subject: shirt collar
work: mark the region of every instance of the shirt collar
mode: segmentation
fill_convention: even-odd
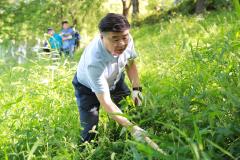
[[[101,48],[103,52],[102,51],[103,55],[108,59],[106,60],[114,61],[118,59],[120,57],[118,56],[114,56],[108,51],[107,50],[105,47],[101,38],[99,34],[99,40]]]

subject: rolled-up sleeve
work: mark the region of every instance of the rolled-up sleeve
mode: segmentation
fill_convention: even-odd
[[[103,71],[104,73],[104,68],[103,66],[89,65],[87,67],[87,72],[86,70],[88,82],[92,91],[97,94],[103,93],[105,92],[109,92],[109,88],[106,78],[104,76]]]

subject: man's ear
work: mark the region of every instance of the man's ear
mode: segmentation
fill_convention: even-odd
[[[103,39],[103,36],[107,34],[105,32],[101,32],[100,35],[101,39]]]
[[[103,34],[105,34],[101,32],[100,35],[101,39],[103,39]]]

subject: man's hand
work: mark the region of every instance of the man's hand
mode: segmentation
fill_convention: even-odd
[[[146,136],[146,131],[136,125],[134,126],[133,127],[131,133],[135,140],[136,139],[138,141],[144,141],[144,139]]]
[[[140,142],[146,142],[150,147],[164,155],[167,155],[167,153],[165,152],[160,148],[159,147],[155,142],[148,137],[146,133],[147,133],[146,131],[136,125],[132,127],[132,129],[131,133],[135,140],[139,141]]]
[[[142,104],[143,97],[141,91],[137,90],[133,90],[132,94],[132,98],[134,102],[135,105],[137,106],[141,106]]]

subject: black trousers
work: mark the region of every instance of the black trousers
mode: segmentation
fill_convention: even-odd
[[[82,128],[83,126],[83,130],[81,132],[81,136],[83,140],[83,142],[92,140],[95,136],[95,133],[89,133],[89,131],[95,126],[97,127],[99,119],[99,110],[100,104],[94,92],[91,91],[91,89],[85,86],[78,82],[76,74],[75,75],[72,82],[73,86],[74,86],[76,99],[80,116],[80,123]],[[115,104],[119,107],[121,107],[119,103],[122,99],[130,95],[130,91],[124,81],[124,77],[125,77],[124,73],[122,73],[121,77],[117,84],[116,83],[116,87],[114,90],[110,91],[111,96]]]

